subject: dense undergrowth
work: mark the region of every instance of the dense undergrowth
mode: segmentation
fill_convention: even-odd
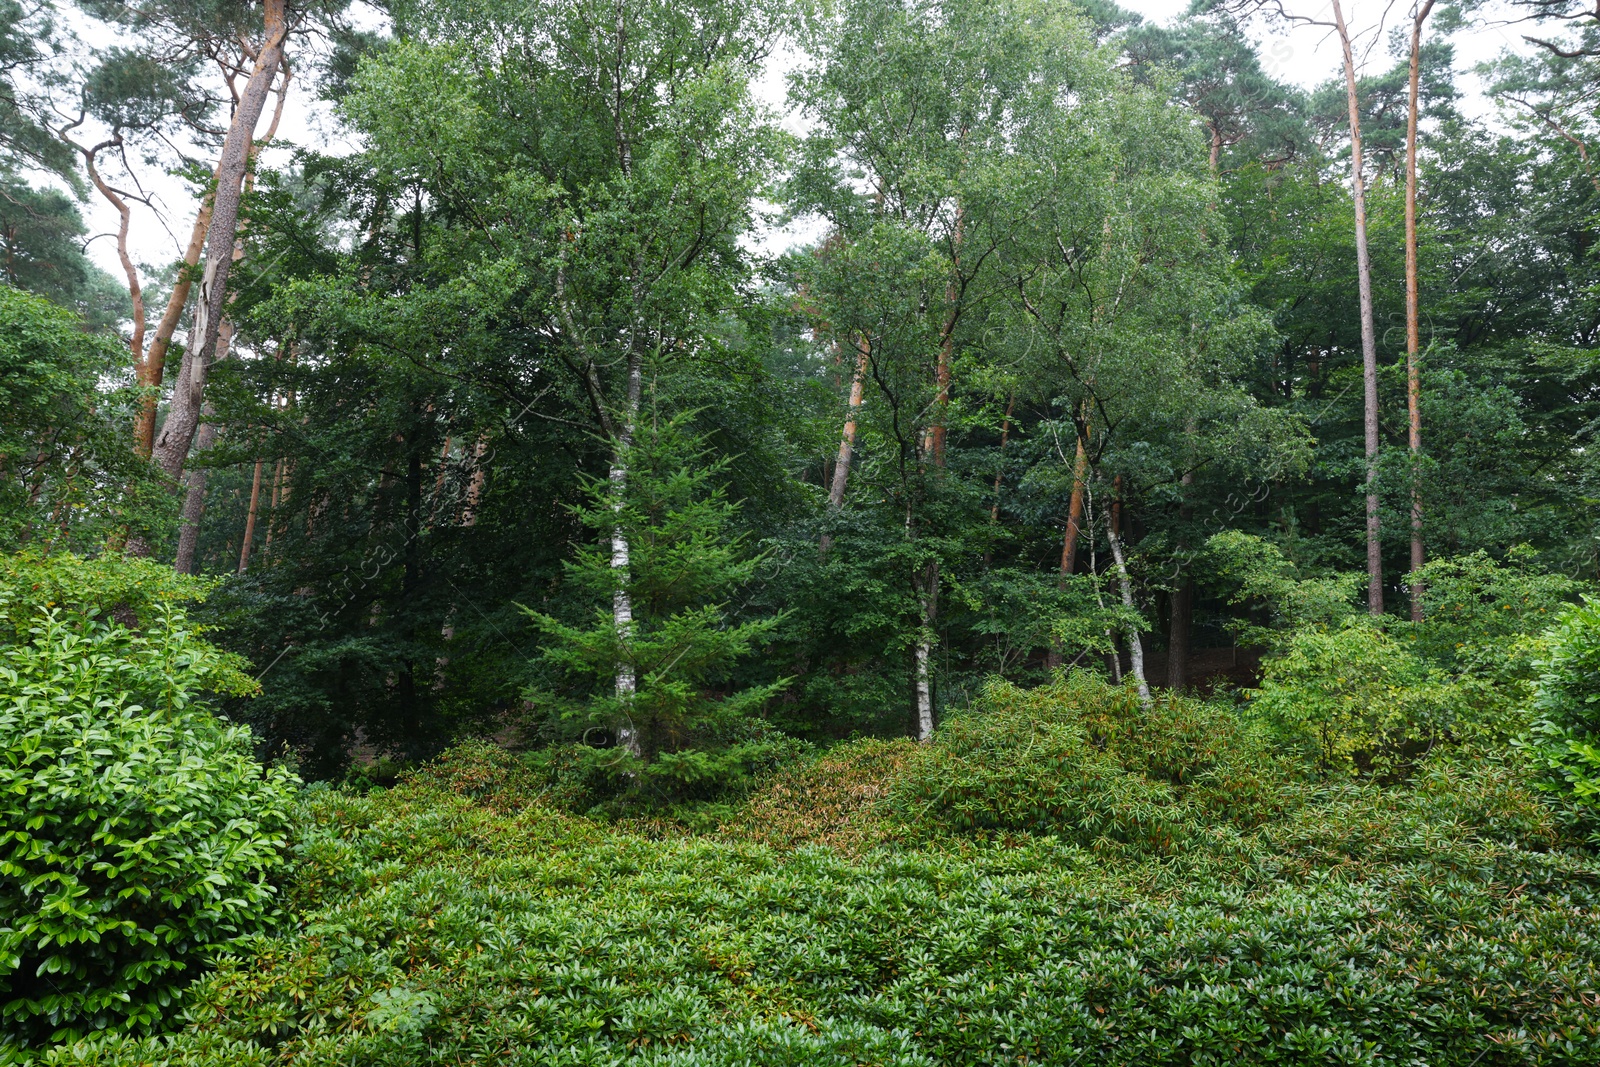
[[[1435,1065],[1590,1064],[1600,1060],[1600,867],[1519,765],[1461,752],[1424,759],[1401,784],[1288,774],[1266,754],[1249,725],[1225,709],[1176,699],[1145,713],[1126,692],[1075,677],[1038,691],[996,688],[928,746],[864,740],[780,773],[716,833],[692,833],[665,822],[608,825],[552,809],[542,773],[486,744],[463,747],[388,792],[308,791],[287,899],[295,921],[201,979],[190,993],[187,1028],[166,1038],[108,1038],[50,1051],[49,1064],[407,1064],[416,1062],[562,1064],[1358,1063]]]

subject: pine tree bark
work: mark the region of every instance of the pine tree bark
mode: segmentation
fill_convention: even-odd
[[[135,420],[134,434],[136,451],[143,457],[151,457],[154,442],[157,405],[156,392],[162,384],[166,356],[191,290],[194,271],[203,249],[211,218],[214,189],[209,189],[203,197],[174,287],[148,350],[136,364],[136,378],[140,386],[151,391],[143,398]],[[219,172],[213,170],[213,186]]]
[[[283,58],[284,42],[289,28],[285,0],[264,0],[265,30],[262,45],[256,52],[252,73],[241,95],[219,159],[194,334],[184,354],[179,381],[175,383],[168,417],[155,441],[152,454],[160,467],[175,484],[183,469],[200,420],[207,369],[214,358],[225,305],[228,278],[232,267],[245,174],[253,154],[254,133]]]
[[[1354,204],[1364,391],[1364,447],[1367,473],[1366,524],[1369,612],[1376,617],[1384,612],[1381,536],[1377,485],[1380,442],[1379,432],[1376,345],[1363,168],[1363,155],[1355,64],[1350,37],[1339,0],[1331,0],[1342,49],[1352,147],[1351,182]]]
[[[1414,15],[1410,43],[1409,80],[1409,101],[1406,150],[1405,229],[1407,379],[1408,443],[1410,459],[1411,576],[1409,580],[1411,619],[1420,623],[1424,617],[1423,588],[1418,574],[1424,563],[1423,519],[1419,484],[1421,451],[1419,350],[1420,346],[1420,317],[1417,219],[1417,141],[1420,93],[1420,52],[1422,27],[1434,4],[1434,0],[1426,0]]]

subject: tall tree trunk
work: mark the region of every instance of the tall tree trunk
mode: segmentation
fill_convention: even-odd
[[[1172,595],[1170,623],[1169,627],[1167,685],[1174,690],[1181,690],[1188,685],[1187,664],[1191,649],[1194,585],[1192,577],[1186,574],[1180,574]]]
[[[858,414],[863,402],[864,383],[870,355],[870,343],[864,334],[857,338],[858,356],[850,390],[847,414],[830,488],[830,505],[835,508],[841,507],[845,496],[857,433]]]
[[[1193,577],[1184,568],[1188,547],[1186,529],[1180,527],[1177,556],[1179,569],[1171,601],[1168,640],[1168,659],[1167,684],[1170,689],[1181,690],[1187,685],[1187,661],[1190,655],[1194,589]],[[1193,517],[1193,508],[1188,497],[1194,481],[1193,470],[1187,470],[1180,479],[1183,496],[1179,511],[1180,521],[1186,525]],[[1191,421],[1186,427],[1186,438],[1192,440],[1196,428]]]
[[[917,738],[920,743],[929,743],[932,739],[934,727],[933,700],[931,680],[931,665],[932,649],[931,638],[927,633],[919,634],[915,649],[915,682],[917,721]],[[925,619],[928,612],[924,609]]]
[[[1063,581],[1075,571],[1076,557],[1084,512],[1087,458],[1085,441],[1081,435],[1077,438],[1073,472],[1073,480],[1068,513],[1063,539],[1063,546],[1059,570],[1060,577]]]
[[[1015,392],[1008,395],[1008,402],[1003,421],[999,447],[1000,458],[1002,466],[996,473],[993,485],[993,500],[991,508],[991,523],[998,522],[998,513],[1000,505],[1000,493],[1003,477],[1003,465],[1004,451],[1007,444],[1011,425],[1011,420],[1014,409]]]
[[[846,419],[830,485],[829,500],[831,510],[837,512],[843,505],[857,434],[859,412],[863,401],[864,383],[870,356],[870,343],[864,334],[857,337],[858,356],[852,380]],[[824,533],[820,542],[820,552],[824,560],[831,547],[831,534]]]
[[[135,418],[135,447],[140,456],[148,457],[152,455],[157,405],[156,391],[162,384],[166,356],[188,299],[195,268],[199,261],[211,220],[215,188],[206,191],[199,207],[177,279],[148,351],[135,367],[138,385],[151,391],[142,399],[140,409]],[[219,171],[213,170],[213,186]]]
[[[175,561],[175,570],[179,573],[192,574],[200,524],[204,514],[207,471],[204,467],[195,467],[188,472],[186,493],[179,530],[179,541]],[[202,403],[202,419],[195,444],[197,454],[203,454],[213,447],[218,431],[210,417],[213,408],[207,403]],[[219,363],[230,357],[236,327],[232,320],[225,318],[218,325],[213,363]],[[262,142],[271,141],[281,121],[290,74],[286,64],[282,83],[277,94],[277,105]],[[248,195],[253,188],[254,166],[259,145],[253,140],[247,154],[245,173],[242,180],[242,193]],[[232,264],[236,264],[244,257],[243,241],[236,238],[232,249]],[[241,549],[241,559],[247,559],[249,549]]]
[[[1120,499],[1114,499],[1111,519],[1107,526],[1108,540],[1117,572],[1122,603],[1130,614],[1137,611],[1131,580],[1126,565],[1118,530],[1120,519]],[[1130,619],[1124,631],[1129,648],[1130,670],[1135,680],[1141,703],[1147,710],[1151,705],[1152,699],[1145,671],[1142,641],[1139,629]],[[1120,490],[1120,475],[1116,480],[1116,489]]]
[[[636,346],[631,346],[628,353],[625,407],[614,440],[609,476],[613,512],[618,518],[611,535],[611,565],[616,581],[613,597],[613,623],[622,652],[617,661],[615,684],[616,699],[623,709],[624,719],[618,730],[618,743],[636,757],[642,756],[643,750],[636,726],[627,715],[635,695],[637,682],[628,647],[633,638],[634,626],[631,596],[630,545],[620,518],[625,508],[632,449],[642,395],[642,359]]]
[[[179,537],[174,566],[177,573],[194,574],[194,562],[200,525],[204,512],[208,472],[206,467],[192,465],[186,475],[186,489],[179,529]],[[202,418],[195,444],[196,459],[212,448],[218,433],[216,425],[212,420],[213,409],[208,402],[202,405]],[[232,354],[232,343],[235,330],[233,322],[226,319],[220,324],[216,349],[216,363],[225,360]],[[241,258],[243,253],[242,243],[235,243],[234,260]]]
[[[259,458],[255,461],[254,472],[246,522],[242,539],[240,558],[237,573],[243,575],[247,570],[250,558],[255,528],[258,514],[263,467],[263,461]]]
[[[224,310],[228,278],[231,271],[244,178],[253,154],[254,132],[280,66],[288,24],[284,0],[264,0],[265,30],[262,46],[256,51],[252,72],[239,101],[220,156],[194,332],[186,349],[180,379],[175,385],[169,415],[154,443],[153,456],[161,468],[175,484],[189,454],[200,418],[207,369],[214,356]]]
[[[1422,582],[1417,575],[1424,563],[1423,527],[1419,480],[1419,461],[1421,457],[1419,348],[1420,328],[1417,217],[1417,142],[1420,89],[1420,48],[1422,28],[1435,0],[1425,0],[1414,16],[1410,43],[1409,96],[1406,153],[1405,228],[1407,379],[1408,443],[1410,456],[1411,550],[1410,606],[1412,622],[1421,622],[1424,614]]]
[[[1379,431],[1376,346],[1363,169],[1363,155],[1355,65],[1350,38],[1339,1],[1331,0],[1342,49],[1352,147],[1351,181],[1354,203],[1364,387],[1364,439],[1368,490],[1366,498],[1366,527],[1368,570],[1368,604],[1371,615],[1382,615],[1384,608],[1378,486]]]

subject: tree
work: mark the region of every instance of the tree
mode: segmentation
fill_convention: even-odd
[[[573,607],[594,607],[587,619],[572,611],[568,622],[535,610],[528,613],[547,641],[539,654],[550,684],[527,694],[532,713],[546,717],[544,732],[591,740],[595,729],[611,732],[617,748],[589,748],[586,762],[619,787],[664,801],[723,789],[766,753],[756,716],[788,679],[740,689],[731,679],[739,661],[765,644],[782,617],[731,620],[728,601],[750,581],[759,562],[732,527],[738,509],[719,484],[728,464],[711,459],[686,430],[683,416],[663,423],[652,417],[632,443],[628,483],[620,501],[613,481],[594,478],[575,514],[592,539],[580,545],[567,568],[567,586],[581,597]],[[616,627],[613,612],[620,584],[633,613],[628,631]],[[609,545],[620,535],[631,548],[627,570],[615,567]],[[614,685],[619,663],[626,664],[636,688],[620,691]]]
[[[1420,341],[1420,322],[1417,241],[1417,131],[1420,102],[1421,44],[1422,27],[1434,5],[1434,0],[1422,0],[1413,13],[1409,53],[1409,105],[1407,114],[1405,210],[1406,272],[1406,325],[1408,442],[1414,469],[1421,452],[1419,351]],[[1416,469],[1410,478],[1411,502],[1411,572],[1420,571],[1424,562],[1423,521]],[[1411,581],[1411,615],[1414,622],[1422,621],[1423,593],[1419,579]]]
[[[95,548],[120,522],[146,528],[150,523],[150,482],[122,434],[131,415],[132,400],[126,387],[102,390],[101,382],[123,380],[128,365],[125,353],[106,337],[85,334],[79,315],[42,298],[0,283],[0,550],[27,543],[66,550]]]

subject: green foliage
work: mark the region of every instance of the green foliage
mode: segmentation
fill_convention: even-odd
[[[108,337],[85,334],[78,314],[0,282],[0,551],[10,551],[27,542],[70,549],[96,545],[134,525],[148,524],[158,493],[156,475],[134,454],[131,436],[132,391],[125,388],[102,389],[102,381],[118,382],[126,372],[129,354]]]
[[[0,1036],[15,1041],[63,1040],[109,1030],[147,1030],[169,1017],[193,969],[264,926],[273,911],[271,877],[280,865],[295,780],[281,768],[264,772],[252,756],[249,731],[215,719],[201,701],[205,692],[241,695],[256,688],[238,660],[203,641],[178,602],[199,596],[202,585],[164,578],[153,562],[8,559],[0,573],[0,611],[12,625],[0,635]],[[136,613],[137,629],[101,613],[107,598]]]
[[[1485,552],[1433,559],[1409,579],[1423,584],[1424,620],[1420,625],[1400,624],[1395,631],[1411,640],[1414,651],[1455,672],[1468,673],[1506,687],[1513,698],[1524,698],[1534,659],[1539,655],[1540,635],[1584,587],[1582,583],[1540,567],[1532,548],[1514,546],[1500,562]]]
[[[1374,771],[1391,772],[1428,749],[1456,725],[1462,695],[1447,678],[1382,630],[1360,620],[1336,628],[1296,630],[1283,639],[1279,654],[1267,662],[1259,689],[1252,694],[1251,707],[1287,742],[1298,747],[1330,772]]]
[[[1411,578],[1425,588],[1423,622],[1415,623],[1390,616],[1374,619],[1358,612],[1353,599],[1366,580],[1359,572],[1304,579],[1278,546],[1240,531],[1226,531],[1209,539],[1203,555],[1217,585],[1250,614],[1229,624],[1241,640],[1272,649],[1251,707],[1283,740],[1309,754],[1327,771],[1396,773],[1435,744],[1469,742],[1502,746],[1522,728],[1541,628],[1583,584],[1543,570],[1528,550],[1514,550],[1501,562],[1484,553],[1433,560]]]
[[[1537,717],[1528,748],[1545,777],[1543,788],[1575,798],[1593,813],[1600,808],[1600,599],[1586,596],[1581,604],[1570,606],[1559,618],[1547,637],[1548,653],[1537,665],[1538,673],[1533,707]]]
[[[173,613],[184,604],[203,601],[216,585],[216,581],[175,574],[170,567],[151,560],[106,553],[89,559],[65,552],[41,553],[32,549],[0,556],[0,644],[26,642],[41,610],[57,609],[74,616],[114,618],[128,629],[138,630],[156,614]],[[228,690],[252,688],[237,679],[221,688]],[[242,661],[230,660],[234,667],[242,667]]]
[[[1285,769],[1268,758],[1259,738],[1242,726],[1230,709],[1164,693],[1147,712],[1130,688],[1110,686],[1092,675],[1076,671],[1047,686],[1025,691],[1001,682],[990,686],[972,708],[946,722],[930,745],[909,761],[890,786],[888,803],[896,818],[921,831],[976,833],[980,838],[1019,833],[1051,834],[1084,847],[1118,844],[1168,854],[1190,846],[1202,827],[1225,821],[1248,827],[1287,802]]]
[[[1338,784],[1247,834],[1221,826],[1181,853],[1152,861],[1019,834],[1003,848],[950,840],[931,850],[879,849],[852,861],[820,847],[785,851],[712,837],[645,837],[554,813],[532,802],[512,757],[482,749],[381,793],[311,792],[296,845],[295,922],[201,980],[192,992],[191,1025],[167,1039],[106,1037],[52,1050],[44,1062],[67,1065],[409,1065],[423,1060],[489,1058],[512,1064],[878,1064],[895,1067],[990,1063],[1256,1064],[1481,1067],[1586,1063],[1600,1051],[1600,1031],[1583,991],[1600,961],[1600,870],[1552,836],[1540,805],[1499,765],[1437,765],[1403,791]],[[1211,764],[1199,713],[1164,763],[1199,741],[1196,763]],[[895,773],[888,751],[851,745],[862,766]],[[1119,720],[1119,709],[1088,690],[1086,719]],[[1107,742],[1133,759],[1138,724]],[[1235,744],[1225,726],[1209,744]]]
[[[531,690],[526,697],[534,712],[546,715],[545,730],[589,741],[598,731],[610,731],[613,747],[572,749],[563,757],[586,782],[574,795],[627,793],[659,803],[736,791],[749,774],[778,759],[791,744],[756,721],[763,706],[785,683],[740,688],[729,683],[740,660],[766,643],[782,618],[731,619],[728,602],[749,580],[760,561],[731,528],[738,510],[719,483],[727,464],[709,461],[676,421],[649,425],[629,453],[626,491],[596,478],[575,514],[592,538],[567,566],[567,586],[595,608],[585,624],[568,623],[542,612],[527,612],[544,636],[541,661],[557,688]],[[633,618],[630,632],[619,632],[612,613],[612,600],[620,589],[628,594]],[[627,539],[630,555],[626,570],[612,565],[611,537],[619,529]],[[617,693],[618,670],[626,670],[636,686],[632,694]]]
[[[1224,591],[1229,603],[1251,611],[1243,618],[1229,621],[1239,643],[1271,647],[1288,634],[1303,628],[1336,625],[1355,616],[1354,598],[1365,582],[1365,575],[1349,573],[1320,577],[1303,577],[1279,547],[1261,537],[1229,529],[1210,537],[1204,547],[1203,565],[1210,581]]]

